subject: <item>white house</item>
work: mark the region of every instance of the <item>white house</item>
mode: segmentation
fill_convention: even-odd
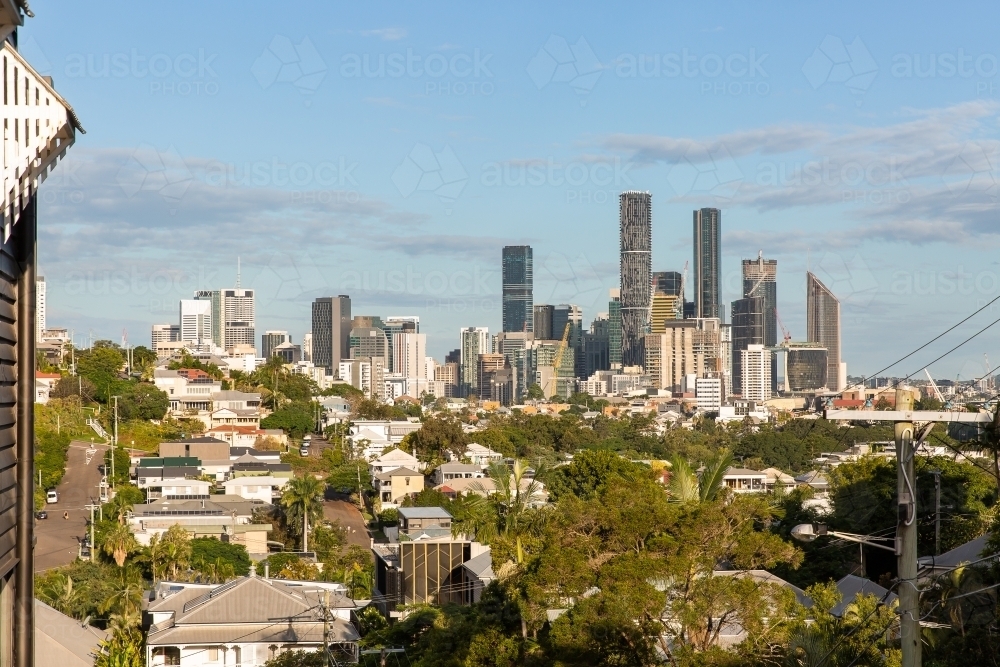
[[[763,493],[766,489],[767,474],[763,472],[734,467],[730,467],[725,472],[723,476],[723,484],[736,493]]]
[[[146,487],[148,500],[152,501],[160,498],[169,497],[202,496],[209,496],[211,484],[210,482],[195,479],[175,478],[147,482]]]
[[[406,435],[420,429],[422,424],[418,421],[388,420],[355,420],[351,424],[346,440],[353,447],[355,454],[370,459],[381,455],[385,450],[399,445]]]
[[[452,480],[462,479],[483,478],[484,474],[481,466],[461,463],[443,463],[433,471],[432,477],[435,484],[442,484]]]
[[[151,621],[146,642],[146,665],[153,667],[180,665],[187,667],[259,666],[285,652],[295,650],[313,652],[321,649],[326,631],[333,652],[340,662],[357,663],[359,633],[349,621],[351,612],[357,608],[354,602],[337,591],[329,592],[315,582],[287,582],[259,577],[252,573],[218,586],[210,586],[163,582],[155,589],[156,598],[148,604],[146,617]],[[322,607],[328,594],[329,604],[325,619]]]
[[[504,455],[477,443],[470,443],[464,453],[464,457],[469,460],[472,464],[480,466],[484,468],[495,462],[502,462],[504,459]]]
[[[61,375],[57,373],[44,373],[36,370],[35,379],[35,402],[42,404],[48,403],[51,391],[54,389],[55,385],[60,379]]]
[[[426,465],[415,457],[397,448],[395,448],[384,453],[369,464],[370,473],[373,478],[379,474],[402,468],[408,468],[415,471],[422,471]]]
[[[271,505],[276,497],[280,497],[283,487],[289,482],[289,478],[280,478],[269,476],[242,476],[230,479],[222,483],[226,495],[239,496],[248,500],[260,500]]]
[[[221,391],[221,381],[214,379],[205,372],[199,369],[186,369],[172,370],[157,368],[154,372],[154,383],[157,388],[167,393],[171,410],[175,416],[181,416],[194,412],[206,411],[211,409],[213,394]]]

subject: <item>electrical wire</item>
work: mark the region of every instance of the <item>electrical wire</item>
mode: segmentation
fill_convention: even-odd
[[[924,368],[928,367],[939,361],[983,333],[998,323],[1000,323],[1000,318],[997,319],[964,340],[946,352],[912,373],[903,378],[896,383],[897,386],[917,373]],[[1000,298],[1000,296],[993,300],[995,301]]]

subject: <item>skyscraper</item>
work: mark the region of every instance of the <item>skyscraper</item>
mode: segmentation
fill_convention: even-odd
[[[211,303],[203,300],[191,299],[181,299],[179,311],[180,340],[198,345],[212,345],[212,334]]]
[[[412,333],[394,333],[393,338],[393,350],[394,358],[393,363],[394,373],[406,379],[406,393],[412,397],[419,398],[427,389],[426,338],[426,334]]]
[[[765,259],[760,252],[757,259],[742,259],[743,297],[763,297],[763,315],[764,325],[763,344],[767,347],[775,347],[778,343],[778,332],[776,308],[777,304],[776,287],[777,260]]]
[[[744,399],[756,401],[765,401],[770,399],[772,395],[771,386],[771,367],[773,363],[771,350],[766,349],[763,345],[755,344],[740,352],[741,362],[741,376],[742,395]]]
[[[392,316],[386,318],[381,325],[387,338],[387,357],[388,361],[387,368],[393,373],[399,373],[399,370],[394,367],[394,335],[398,333],[419,333],[419,316]],[[376,326],[373,322],[372,326]]]
[[[534,338],[538,340],[549,340],[553,339],[553,330],[552,325],[554,306],[545,304],[533,305],[533,330]]]
[[[504,332],[533,332],[533,263],[532,248],[528,246],[505,246],[502,251],[502,315]]]
[[[812,273],[807,272],[807,342],[816,343],[827,349],[827,388],[836,391],[842,391],[846,382],[846,372],[841,370],[841,338],[840,303],[833,293]]]
[[[695,318],[721,317],[720,306],[720,250],[721,228],[721,210],[714,208],[704,208],[693,212],[694,298]]]
[[[270,359],[274,352],[275,348],[285,343],[290,343],[291,339],[287,331],[279,330],[268,330],[261,336],[261,354],[264,359]]]
[[[326,368],[328,375],[338,373],[340,361],[349,357],[349,347],[351,320],[351,305],[350,296],[340,295],[336,297],[317,297],[312,304],[312,343],[311,348],[312,360],[315,366]]]
[[[622,361],[623,366],[634,366],[643,364],[644,336],[648,321],[651,292],[651,195],[647,192],[629,191],[620,194],[620,281]]]
[[[654,290],[673,296],[683,296],[683,278],[681,272],[671,271],[653,272],[653,282]]]
[[[620,290],[616,288],[609,289],[609,310],[608,314],[609,322],[608,326],[609,346],[609,363],[611,368],[621,368],[622,364],[622,326],[621,315]]]
[[[478,366],[478,355],[489,353],[490,349],[488,327],[469,327],[460,329],[460,348],[461,352],[460,369],[460,391],[465,395],[475,394],[479,389]]]
[[[239,345],[244,346],[255,347],[255,307],[254,290],[237,288],[222,290],[223,332],[223,346],[227,351]]]
[[[197,290],[194,294],[194,299],[209,301],[211,304],[212,328],[212,341],[216,347],[225,348],[223,307],[222,290]]]
[[[742,352],[746,350],[752,345],[763,345],[764,339],[764,297],[747,297],[732,302],[732,323],[731,327],[732,343],[732,393],[743,395],[743,388]]]
[[[552,332],[553,340],[561,340],[567,332],[567,324],[569,328],[567,338],[567,354],[571,354],[574,360],[574,375],[579,376],[583,375],[585,363],[582,342],[583,326],[582,328],[583,315],[582,310],[579,306],[571,304],[560,304],[554,307],[552,322]]]

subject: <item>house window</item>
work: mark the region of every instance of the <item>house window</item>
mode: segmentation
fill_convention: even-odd
[[[152,658],[153,656],[152,666],[155,667],[160,665],[169,666],[180,666],[180,647],[158,647],[153,649]]]

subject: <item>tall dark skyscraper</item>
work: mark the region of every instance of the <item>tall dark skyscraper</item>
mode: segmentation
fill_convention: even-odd
[[[653,272],[653,282],[654,290],[672,296],[682,296],[682,273],[674,271]]]
[[[570,326],[567,338],[567,346],[574,356],[574,371],[579,377],[584,371],[585,361],[582,340],[583,329],[582,325],[583,315],[579,306],[567,304],[561,304],[554,307],[552,321],[552,332],[553,340],[561,340],[566,331],[567,324]]]
[[[629,191],[620,194],[620,297],[621,307],[622,365],[627,366],[643,365],[644,360],[644,338],[648,321],[652,287],[651,250],[651,195],[647,192]]]
[[[695,316],[699,318],[708,318],[721,317],[720,270],[721,210],[714,208],[704,208],[693,212],[694,295]]]
[[[609,365],[614,368],[621,368],[622,364],[622,331],[621,326],[622,322],[621,313],[620,290],[613,288],[609,290],[609,320],[608,324],[609,334]]]
[[[807,272],[807,341],[818,344],[827,349],[828,359],[827,388],[836,391],[843,391],[846,378],[846,370],[841,370],[841,338],[840,303],[834,294],[811,272]]]
[[[534,328],[533,332],[535,340],[550,340],[554,339],[553,328],[554,305],[540,304],[533,306],[534,316]]]
[[[778,342],[778,333],[776,309],[777,304],[776,285],[777,261],[772,259],[764,259],[761,252],[757,259],[750,260],[746,259],[742,260],[743,297],[763,297],[763,307],[764,329],[763,344],[768,347],[775,347]]]
[[[350,297],[346,295],[316,298],[312,305],[312,359],[315,366],[327,368],[328,374],[336,375],[339,369],[340,361],[350,357],[349,343],[352,318]]]
[[[742,382],[742,357],[741,352],[748,349],[749,345],[763,345],[764,333],[764,299],[760,297],[747,297],[732,302],[732,377],[733,393],[742,395],[743,391]]]
[[[528,246],[505,246],[502,251],[502,315],[504,332],[533,332],[533,263],[532,248]]]

